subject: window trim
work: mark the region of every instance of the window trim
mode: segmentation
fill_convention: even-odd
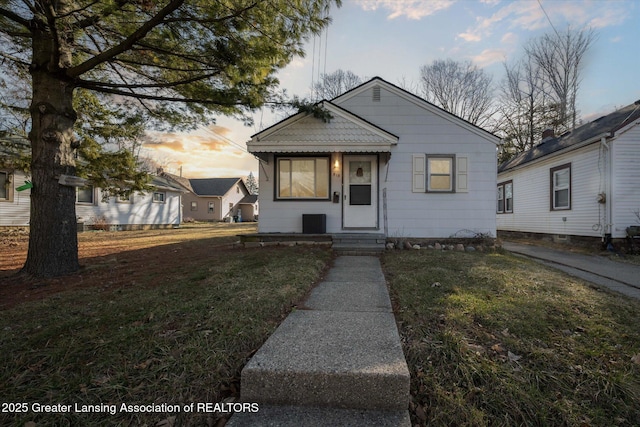
[[[133,202],[133,193],[131,193],[125,200],[122,195],[115,195],[116,203],[125,204],[132,204]]]
[[[81,205],[95,205],[96,199],[96,189],[92,184],[91,186],[90,184],[82,187],[76,187],[75,203]],[[78,197],[80,189],[82,189],[83,188],[90,188],[91,190],[91,201],[79,201]]]
[[[456,184],[455,180],[456,172],[456,154],[427,154],[426,157],[425,173],[426,175],[426,193],[456,193]],[[430,169],[430,165],[429,163],[430,159],[450,159],[451,169],[448,175],[450,178],[450,188],[446,190],[432,189],[431,186],[431,179],[432,175],[437,176],[447,176],[443,174],[431,174]]]
[[[498,191],[502,190],[501,194],[502,196],[502,204],[500,204],[500,197],[498,197],[497,214],[509,214],[513,213],[513,201],[514,197],[513,186],[513,180],[507,180],[509,181],[504,181],[498,184],[497,187]],[[506,189],[509,184],[511,185],[511,210],[507,209],[508,204],[507,203],[508,198],[507,197],[507,193]]]
[[[275,156],[274,163],[275,174],[274,185],[274,201],[327,201],[331,200],[331,155],[315,154],[308,154],[310,155],[294,156]],[[318,159],[326,159],[327,167],[326,173],[327,185],[327,197],[280,197],[280,160],[312,160],[316,161]],[[317,163],[314,170],[315,178],[317,180]],[[317,181],[315,186],[317,190]]]
[[[154,191],[152,195],[152,202],[155,203],[162,204],[166,203],[166,192],[160,191]],[[156,200],[156,195],[158,194],[162,195],[162,200]]]
[[[191,201],[190,204],[190,211],[195,212],[193,211],[198,211],[198,202],[196,201]]]
[[[15,176],[11,171],[7,170],[0,170],[0,174],[5,174],[5,183],[6,197],[0,198],[0,202],[13,202],[13,191],[14,187],[13,183]]]
[[[564,211],[572,209],[572,170],[571,163],[567,163],[551,168],[550,169],[550,211]],[[566,188],[568,191],[568,206],[564,207],[556,206],[556,199],[555,197],[556,191],[564,190],[565,188],[556,189],[554,177],[556,173],[566,169],[568,169],[569,175],[569,182]]]

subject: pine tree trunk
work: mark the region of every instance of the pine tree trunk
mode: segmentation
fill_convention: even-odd
[[[30,231],[28,254],[23,272],[40,277],[53,277],[71,273],[79,270],[77,240],[77,230],[75,208],[75,188],[58,184],[58,178],[61,174],[75,175],[75,162],[73,150],[73,126],[77,116],[73,108],[73,83],[63,79],[60,70],[61,46],[56,46],[49,34],[42,32],[33,37],[33,54],[31,72],[33,79],[33,90],[31,108],[32,127],[29,137],[32,148],[31,172],[33,187],[31,191]]]

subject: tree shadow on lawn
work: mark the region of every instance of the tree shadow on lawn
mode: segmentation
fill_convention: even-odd
[[[19,269],[0,271],[0,309],[7,309],[24,302],[41,300],[62,292],[91,288],[103,290],[116,289],[132,286],[153,286],[168,280],[185,277],[197,266],[209,263],[215,263],[216,258],[233,251],[246,251],[250,249],[234,248],[232,244],[221,244],[219,237],[171,244],[140,249],[110,253],[109,248],[103,248],[107,254],[80,258],[81,269],[73,274],[55,278],[36,278],[20,273]]]

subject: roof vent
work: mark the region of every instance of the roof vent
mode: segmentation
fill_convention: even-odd
[[[380,96],[381,98],[380,92],[380,88],[379,86],[375,86],[374,88],[373,86],[373,93],[372,98],[373,102],[380,102]]]

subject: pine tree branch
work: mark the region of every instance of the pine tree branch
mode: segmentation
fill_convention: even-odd
[[[185,0],[173,0],[163,8],[157,14],[147,21],[121,43],[90,59],[78,65],[67,70],[67,75],[72,78],[77,77],[95,68],[101,64],[110,60],[132,48],[135,43],[143,38],[158,25],[162,23],[167,16],[182,6]]]
[[[10,10],[4,9],[5,8],[0,8],[0,16],[3,16],[8,19],[14,22],[23,26],[30,31],[32,26],[30,20],[24,18]]]

